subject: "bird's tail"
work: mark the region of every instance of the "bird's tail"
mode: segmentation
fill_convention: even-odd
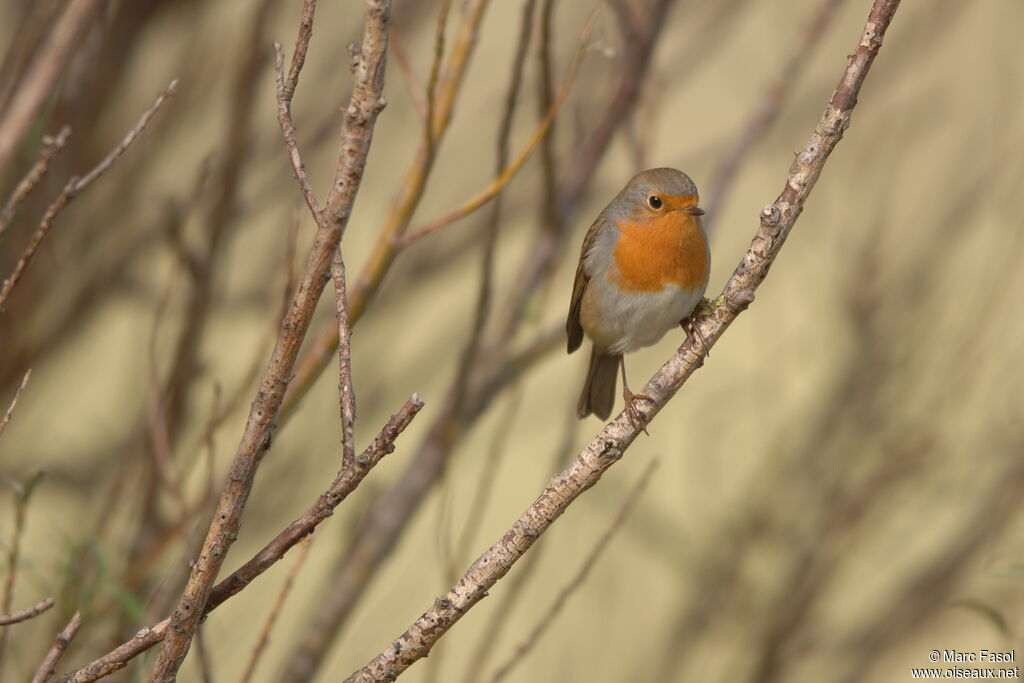
[[[580,418],[584,418],[590,414],[594,414],[603,420],[608,419],[614,406],[618,366],[621,358],[620,354],[610,354],[593,346],[591,354],[588,372],[578,403],[577,411]]]

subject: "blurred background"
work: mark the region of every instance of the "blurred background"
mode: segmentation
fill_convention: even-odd
[[[509,681],[890,681],[907,679],[932,650],[1020,650],[1024,596],[1024,422],[1023,213],[1024,69],[1017,46],[1024,5],[1014,0],[908,2],[898,11],[852,119],[758,298],[627,454],[405,678],[411,681],[487,681],[512,657]],[[443,2],[395,1],[383,112],[343,247],[351,297],[362,297],[352,338],[359,450],[414,391],[427,405],[390,454],[312,538],[205,620],[181,679],[271,681],[338,680],[384,649],[493,542],[602,425],[574,418],[587,353],[566,356],[562,330],[582,235],[599,211],[636,170],[665,165],[684,169],[700,187],[714,254],[709,296],[717,295],[753,237],[761,208],[781,192],[793,152],[804,145],[860,37],[868,0],[461,1],[449,3],[435,116],[435,155],[423,161],[424,110]],[[82,610],[84,624],[57,670],[75,670],[171,612],[201,541],[272,343],[286,295],[315,234],[289,166],[276,117],[272,41],[291,55],[302,8],[299,0],[182,1],[8,0],[0,6],[0,123],[26,93],[25,75],[59,27],[72,27],[48,93],[0,167],[0,196],[5,200],[39,155],[41,137],[71,126],[68,142],[0,237],[0,273],[10,274],[46,209],[72,175],[85,173],[113,148],[174,77],[178,91],[121,159],[61,213],[0,315],[0,408],[5,410],[29,367],[33,372],[0,443],[0,540],[7,612],[55,596],[51,612],[2,630],[1,677],[26,681],[73,611]],[[331,343],[335,307],[329,285],[301,357],[286,414],[261,468],[225,571],[236,568],[303,511],[328,486],[340,462],[337,371]],[[293,107],[300,148],[322,202],[333,177],[341,115],[351,82],[347,44],[360,38],[362,2],[322,3]],[[387,272],[367,266],[385,228],[406,235],[477,194],[523,147],[563,87],[571,88],[550,132],[495,202],[397,251]],[[515,650],[578,570],[654,458],[660,467],[578,591],[528,653]],[[684,339],[681,330],[627,360],[638,388]],[[154,649],[110,680],[145,680]],[[513,110],[507,107],[518,52],[523,56]],[[271,612],[277,618],[266,646],[256,647]],[[501,143],[502,119],[511,110],[508,141]]]

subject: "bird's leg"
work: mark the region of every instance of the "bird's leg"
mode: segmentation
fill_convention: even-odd
[[[714,304],[706,298],[702,298],[700,302],[694,308],[690,315],[680,321],[680,326],[686,333],[689,338],[698,340],[703,348],[703,356],[710,357],[710,350],[705,340],[696,323],[697,316],[702,313],[705,315],[709,314],[714,308]]]
[[[643,394],[634,394],[628,387],[625,370],[624,359],[621,355],[619,361],[623,385],[623,396],[625,404],[625,410],[628,417],[634,425],[649,435],[646,428],[648,420],[639,410],[635,404],[641,401],[646,401],[653,404],[654,400],[648,396]]]

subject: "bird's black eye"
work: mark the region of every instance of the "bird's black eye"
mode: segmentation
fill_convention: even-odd
[[[655,210],[660,210],[663,206],[663,200],[659,196],[655,195],[650,195],[648,198],[648,203],[651,208]]]

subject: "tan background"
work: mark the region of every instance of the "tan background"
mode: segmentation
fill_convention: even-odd
[[[586,494],[542,540],[543,554],[492,652],[491,667],[505,659],[579,565],[648,461],[659,456],[661,467],[625,527],[546,637],[509,678],[516,681],[736,680],[906,680],[932,649],[1021,649],[1021,511],[1014,505],[993,516],[980,513],[1024,453],[1022,210],[1024,67],[1018,52],[1024,5],[1012,0],[906,2],[897,14],[844,141],[839,145],[757,300],[715,347],[710,359],[599,486]],[[93,541],[103,567],[84,572],[95,606],[60,670],[81,664],[117,643],[111,610],[140,608],[140,599],[118,595],[118,562],[133,528],[116,512],[137,510],[141,492],[130,485],[113,500],[106,482],[144,452],[120,449],[146,396],[155,313],[171,274],[170,305],[159,326],[157,349],[165,355],[177,329],[187,285],[164,241],[154,240],[68,338],[33,360],[33,379],[0,445],[0,474],[18,479],[37,467],[50,473],[30,505],[15,607],[61,592],[73,550]],[[53,325],[86,269],[77,249],[156,224],[166,199],[188,196],[203,158],[219,153],[228,88],[255,3],[185,3],[152,19],[92,130],[75,132],[83,163],[54,172],[79,172],[112,145],[171,77],[180,77],[179,94],[119,165],[62,216],[0,327],[0,348]],[[495,403],[454,452],[444,479],[423,506],[330,653],[318,680],[338,680],[381,650],[449,585],[447,565],[460,570],[507,528],[549,477],[581,383],[585,358],[558,350]],[[468,327],[477,279],[477,249],[463,248],[484,226],[472,217],[404,253],[353,337],[359,447],[412,391],[428,405],[388,457],[316,536],[311,554],[281,617],[257,680],[273,681],[369,499],[399,475],[441,404]],[[671,12],[633,125],[644,146],[643,166],[677,165],[704,188],[819,3],[747,1],[695,64],[679,62],[713,3],[679,1]],[[231,395],[265,348],[280,296],[285,235],[298,196],[279,138],[269,62],[255,87],[253,154],[244,172],[235,226],[216,280],[215,313],[205,339],[178,463],[194,462],[216,382]],[[802,147],[859,37],[869,3],[845,1],[769,133],[753,150],[714,226],[711,291],[718,293],[756,229],[758,211],[780,192],[793,150]],[[332,364],[276,441],[261,470],[227,569],[234,568],[309,504],[328,483],[339,463],[336,374]],[[493,167],[493,138],[519,19],[519,3],[502,0],[488,10],[477,53],[415,224],[447,210],[481,188]],[[363,263],[413,153],[419,119],[393,59],[370,162],[343,248],[352,273]],[[300,132],[312,129],[343,101],[349,81],[344,46],[358,34],[359,3],[323,3],[294,107]],[[288,558],[208,619],[205,629],[218,681],[237,679],[292,560]],[[523,339],[564,317],[578,245],[590,220],[638,167],[620,132],[575,220],[576,234],[550,287],[532,301]],[[537,223],[539,168],[532,160],[509,186],[496,274],[501,302]],[[402,680],[460,680],[507,579]],[[616,72],[614,58],[590,52],[558,128],[560,155],[573,153],[573,120],[593,125]],[[495,488],[468,556],[449,556],[500,424],[512,420]],[[12,681],[34,667],[72,606],[62,601],[52,613],[11,632]],[[426,79],[436,8],[397,4],[395,22],[421,81]],[[807,610],[793,625],[777,625],[802,585],[793,560],[806,550],[813,563],[831,557]],[[556,15],[557,74],[563,73],[591,4],[563,2]],[[334,169],[337,124],[321,143],[304,151],[312,180],[322,193]],[[240,435],[249,396],[215,433],[217,472],[223,472]],[[673,351],[682,333],[671,333],[661,344],[630,357],[629,370],[637,386]],[[951,583],[929,593],[933,573],[914,573],[961,548],[972,556]],[[291,50],[301,2],[275,6],[268,33]],[[832,526],[821,528],[833,480],[842,488],[869,481]],[[535,124],[533,64],[512,140],[516,149]],[[674,625],[704,598],[712,605],[681,643],[674,640]],[[37,214],[29,210],[0,244],[6,265]],[[617,40],[611,11],[599,15],[596,33],[613,49]],[[112,507],[116,520],[102,538],[92,538],[96,515]],[[592,418],[574,428],[573,451],[600,429]],[[0,10],[0,47],[11,39],[13,7]],[[182,556],[175,545],[152,571],[156,581]],[[6,545],[12,509],[5,493],[0,516]],[[1,395],[5,405],[25,367],[16,367]],[[313,227],[303,218],[298,254],[308,249]],[[756,670],[765,651],[776,661],[774,674]],[[193,654],[181,679],[198,680]],[[192,466],[192,490],[202,484],[202,466]],[[995,537],[976,551],[963,539]],[[334,307],[327,295],[319,313],[328,320]],[[781,645],[766,645],[768,632],[783,634]]]

